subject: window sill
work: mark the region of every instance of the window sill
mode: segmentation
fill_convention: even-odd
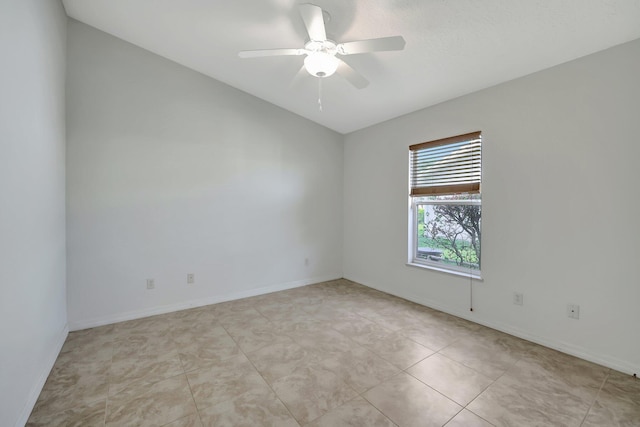
[[[405,265],[412,267],[414,267],[436,271],[443,273],[454,275],[462,277],[469,279],[470,278],[474,280],[482,282],[483,278],[478,274],[469,274],[469,273],[452,270],[438,267],[429,265],[416,263],[412,262],[409,262]]]

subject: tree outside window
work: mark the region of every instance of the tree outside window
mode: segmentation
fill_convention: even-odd
[[[478,200],[473,204],[465,204],[471,199],[470,195],[446,197],[447,202],[458,201],[463,204],[438,204],[438,197],[431,201],[420,202],[416,203],[417,217],[416,256],[424,260],[440,262],[446,265],[453,265],[469,269],[480,269],[481,237],[481,207]]]

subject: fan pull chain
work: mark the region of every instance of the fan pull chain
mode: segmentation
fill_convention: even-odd
[[[323,111],[322,106],[322,102],[321,98],[322,94],[322,78],[318,78],[318,103],[319,111],[321,112]]]

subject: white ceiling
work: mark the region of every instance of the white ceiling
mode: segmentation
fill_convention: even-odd
[[[291,84],[303,61],[301,56],[240,59],[237,54],[240,50],[279,48],[301,48],[308,37],[295,4],[309,1],[278,0],[62,0],[68,15],[73,18],[263,99],[341,133],[347,133],[465,94],[550,67],[640,37],[640,0],[311,0],[330,14],[330,20],[326,22],[327,36],[337,42],[401,35],[407,40],[405,50],[346,56],[342,58],[371,82],[367,88],[357,90],[337,74],[322,80],[323,112],[318,111],[318,79],[309,75]]]

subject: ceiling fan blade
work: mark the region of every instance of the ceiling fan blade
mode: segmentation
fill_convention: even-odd
[[[323,41],[327,40],[322,9],[316,5],[310,4],[299,4],[299,10],[310,38],[313,41]]]
[[[339,54],[346,55],[356,54],[379,51],[386,51],[403,50],[406,43],[402,36],[393,36],[391,37],[364,40],[342,43],[337,45],[337,50]]]
[[[289,88],[292,88],[298,85],[306,76],[310,76],[303,63],[303,65],[302,66],[292,79],[289,85]]]
[[[303,49],[292,49],[270,49],[256,50],[240,51],[237,55],[241,58],[253,58],[257,57],[278,56],[303,55],[306,51]]]
[[[360,89],[365,88],[370,83],[367,79],[342,60],[339,60],[339,65],[335,73],[343,77],[351,83],[355,88]]]

